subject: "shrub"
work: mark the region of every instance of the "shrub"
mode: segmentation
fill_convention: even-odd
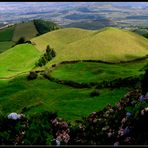
[[[91,97],[99,96],[99,91],[95,89],[96,90],[93,90],[90,94]]]
[[[30,72],[27,78],[29,79],[27,80],[32,80],[37,78],[37,73],[32,71],[33,72]]]
[[[25,43],[25,39],[26,38],[22,37],[16,42],[16,46],[17,44],[21,44]]]
[[[53,119],[57,117],[57,114],[56,113],[52,113],[51,111],[51,113],[47,111],[45,111],[41,113],[36,113],[35,115],[31,116],[29,121],[29,126],[26,132],[26,134],[24,138],[24,142],[25,146],[26,144],[28,145],[33,144],[40,145],[40,144],[42,145],[51,144],[51,139],[53,139],[52,134],[52,127],[50,122],[52,118]]]

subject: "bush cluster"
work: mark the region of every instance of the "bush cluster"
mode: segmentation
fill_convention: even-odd
[[[39,33],[38,35],[44,34],[44,33],[55,30],[60,28],[58,25],[53,22],[49,21],[41,20],[34,20],[34,23],[36,28]]]
[[[32,80],[37,78],[37,73],[35,71],[31,71],[27,77],[28,80]]]
[[[38,61],[36,64],[36,66],[40,66],[41,67],[45,65],[46,65],[46,63],[56,56],[56,55],[55,51],[51,48],[50,48],[49,44],[46,49],[46,51],[43,55]]]
[[[52,133],[52,127],[51,120],[57,117],[57,114],[52,112],[44,111],[45,112],[37,113],[29,117],[24,117],[20,119],[16,120],[9,119],[6,117],[1,115],[0,118],[0,145],[50,145],[53,138]]]

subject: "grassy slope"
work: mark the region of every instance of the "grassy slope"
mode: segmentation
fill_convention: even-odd
[[[100,63],[90,62],[86,62],[71,64],[64,64],[60,65],[53,70],[51,74],[51,76],[61,80],[71,80],[77,82],[85,82],[83,83],[92,82],[100,82],[104,80],[109,80],[107,81],[113,80],[119,78],[123,78],[131,76],[135,76],[139,75],[143,73],[141,70],[147,62],[147,60],[143,60],[141,61],[137,61],[129,63],[119,64],[110,64]]]
[[[24,23],[18,24],[16,25],[12,40],[16,42],[17,41],[21,38],[19,37],[23,37],[26,39],[24,40],[29,40],[38,34],[38,33],[36,29],[36,27],[35,27],[33,22],[27,22],[29,23]]]
[[[45,49],[48,44],[55,49],[57,55],[49,64],[49,65],[63,61],[79,60],[86,59],[90,59],[108,61],[114,62],[123,61],[133,60],[133,59],[144,56],[148,54],[148,40],[145,38],[134,33],[127,31],[110,27],[100,30],[93,31],[74,28],[69,28],[57,30],[32,39],[31,41],[35,43],[36,43],[36,47],[40,50],[45,50]]]
[[[14,27],[10,27],[5,29],[0,30],[0,42],[9,41],[11,41],[13,35],[14,29],[16,27],[12,26]]]
[[[66,45],[73,42],[84,38],[93,34],[93,31],[78,29],[80,28],[72,28],[68,29],[61,29],[47,33],[40,36],[36,37],[30,40],[35,43],[37,48],[41,51],[45,50],[47,46],[48,45],[49,45],[54,48],[58,52],[60,52],[60,49],[64,48]]]
[[[6,41],[4,42],[0,42],[0,53],[1,53],[12,47],[12,45],[16,44],[12,41]]]
[[[88,115],[91,111],[96,111],[103,108],[108,103],[114,104],[118,100],[128,91],[127,88],[119,88],[112,90],[104,89],[100,90],[100,96],[92,98],[89,96],[92,89],[77,89],[62,85],[51,82],[43,79],[39,79],[31,81],[27,81],[26,78],[21,78],[15,79],[9,82],[0,80],[0,110],[5,113],[16,112],[21,111],[22,107],[26,107],[30,110],[25,114],[32,114],[35,112],[40,112],[47,109],[50,111],[57,111],[60,116],[66,119],[72,120],[82,117],[80,116]],[[122,31],[117,29],[110,28],[99,31],[90,31],[78,29],[63,29],[51,32],[40,37],[34,38],[32,41],[37,43],[36,47],[41,50],[44,50],[49,43],[51,47],[54,47],[57,53],[57,57],[50,64],[58,62],[62,60],[69,60],[81,58],[87,59],[91,58],[91,59],[95,58],[99,59],[105,57],[100,53],[100,49],[104,49],[104,54],[109,56],[108,60],[112,57],[116,58],[108,52],[107,45],[118,56],[122,58],[119,51],[115,48],[120,49],[121,47],[118,47],[119,42],[122,47],[125,51],[121,53],[124,54],[124,52],[129,53],[130,49],[134,50],[139,47],[140,53],[136,52],[136,56],[142,53],[144,56],[147,52],[147,40],[137,35],[127,32]],[[40,56],[40,52],[36,50],[33,46],[29,44],[19,45],[15,47],[8,50],[0,55],[0,65],[2,65],[0,68],[0,77],[7,77],[15,75],[22,72],[30,70],[34,65],[35,60]],[[76,65],[76,67],[72,67],[72,70],[77,70],[83,65]],[[101,39],[106,40],[106,44],[102,44]],[[92,67],[92,70],[96,69],[94,65],[86,65]],[[118,70],[122,67],[114,67],[113,70]],[[127,52],[123,47],[128,47]],[[121,39],[121,33],[125,34]],[[88,76],[83,78],[87,81]],[[103,65],[103,68],[108,68],[107,66]],[[84,68],[84,74],[86,71],[87,68]],[[112,38],[116,39],[116,44]],[[79,74],[74,77],[80,77]],[[131,43],[126,42],[131,40]],[[124,73],[128,72],[125,69]],[[127,36],[128,40],[122,38],[126,38]],[[85,49],[88,52],[84,52]],[[93,49],[96,52],[92,52]],[[110,67],[109,71],[112,69]],[[81,81],[84,81],[82,78]]]
[[[21,44],[23,45],[18,45],[0,54],[0,78],[6,78],[12,76],[13,76],[19,73],[31,70],[34,66],[35,61],[39,58],[40,54],[40,53],[33,45],[29,44]]]
[[[29,115],[33,114],[37,112],[41,112],[45,110],[53,111],[57,111],[59,116],[65,119],[70,120],[74,120],[82,117],[87,115],[91,112],[96,111],[101,109],[109,103],[113,104],[123,96],[128,90],[125,88],[118,88],[111,91],[106,89],[100,90],[100,96],[92,98],[89,96],[91,91],[93,90],[89,89],[79,89],[73,88],[59,84],[54,83],[44,79],[39,79],[31,81],[27,81],[25,77],[21,77],[5,83],[0,83],[0,97],[0,109],[3,113],[7,114],[11,112],[17,112],[21,111],[26,106],[29,110],[24,114]]]
[[[14,45],[14,42],[11,41],[13,36],[13,34],[15,27],[13,26],[11,27],[10,27],[0,30],[0,53],[4,52],[5,51],[10,48],[11,48],[12,45]]]

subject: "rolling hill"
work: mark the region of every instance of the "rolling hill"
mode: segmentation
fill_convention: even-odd
[[[38,77],[34,80],[29,81],[26,77],[29,71],[33,69],[37,60],[42,56],[47,45],[55,49],[56,55],[46,66],[48,67],[55,63],[59,63],[63,61],[84,60],[100,60],[110,62],[114,62],[127,61],[142,57],[148,54],[148,44],[147,39],[134,33],[119,29],[109,27],[104,29],[91,31],[92,30],[85,30],[77,28],[69,28],[56,30],[31,39],[32,44],[20,44],[15,46],[0,54],[0,107],[0,111],[5,114],[12,112],[19,112],[23,111],[28,117],[38,112],[42,112],[46,110],[58,112],[58,115],[68,120],[73,121],[87,115],[91,112],[103,109],[108,103],[114,104],[126,93],[131,89],[132,86],[116,87],[112,89],[107,87],[101,88],[97,88],[94,84],[89,87],[77,88],[77,86],[67,85],[63,83],[59,84],[56,81],[43,77],[43,75],[38,73]],[[93,82],[101,83],[103,81],[107,81],[109,82],[115,79],[119,79],[118,81],[123,78],[139,76],[144,73],[141,70],[147,62],[144,58],[143,61],[113,64],[89,62],[80,62],[73,64],[61,64],[53,69],[53,71],[49,73],[54,78],[64,81],[71,81],[83,84],[89,84]],[[91,95],[95,90],[99,91],[99,95],[92,97]],[[43,68],[47,73],[48,69]],[[10,80],[13,76],[15,78]]]
[[[148,53],[148,40],[145,38],[139,35],[126,30],[125,30],[109,27],[99,30],[89,31],[91,30],[86,30],[75,28],[71,28],[61,29],[47,33],[38,37],[31,39],[32,42],[39,51],[43,51],[45,50],[47,45],[49,45],[54,49],[56,53],[56,57],[48,64],[48,66],[52,64],[58,63],[62,61],[83,60],[99,60],[108,62],[112,62],[129,61],[142,57],[146,56]]]

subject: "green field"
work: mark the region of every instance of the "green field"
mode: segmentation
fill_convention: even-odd
[[[45,50],[47,45],[50,45],[57,52],[56,57],[46,66],[50,66],[53,64],[58,63],[62,61],[83,60],[99,60],[111,62],[129,61],[137,58],[142,57],[148,54],[148,39],[134,33],[124,30],[110,27],[99,30],[92,31],[74,28],[61,29],[47,33],[38,37],[31,39],[32,42],[36,44],[35,47],[41,51]]]
[[[16,44],[12,41],[6,41],[4,42],[0,42],[0,53],[1,53],[12,47],[12,45]]]
[[[20,44],[22,45],[18,45],[0,54],[0,78],[8,78],[17,75],[17,74],[31,70],[33,68],[36,61],[39,57],[41,53],[37,50],[36,49],[33,45],[29,44]]]
[[[113,105],[119,100],[130,90],[131,90],[130,85],[126,87],[122,87],[111,89],[103,88],[105,89],[98,89],[100,95],[91,98],[90,94],[95,88],[81,88],[81,89],[55,83],[46,79],[41,76],[34,80],[28,81],[25,75],[14,79],[10,81],[6,80],[0,80],[0,109],[2,113],[7,114],[11,112],[21,112],[24,108],[26,109],[23,113],[28,116],[29,116],[38,112],[42,112],[46,110],[51,111],[57,112],[59,117],[61,117],[67,120],[72,122],[85,116],[94,111],[102,110],[108,103]],[[122,78],[130,76],[134,76],[143,73],[143,71],[141,71],[147,62],[147,60],[142,60],[140,61],[121,64],[109,64],[90,62],[84,62],[73,64],[62,64],[58,67],[53,70],[52,75],[53,76],[60,79],[71,80],[78,82],[100,82],[104,80],[112,80],[116,78]]]
[[[35,27],[33,22],[27,22],[29,23],[24,23],[18,24],[16,25],[12,40],[15,42],[17,41],[22,37],[26,38],[25,39],[25,40],[29,40],[37,35],[38,33],[36,29],[36,27]]]
[[[40,75],[37,79],[29,81],[24,73],[27,73],[35,67],[35,63],[41,56],[48,45],[54,49],[56,53],[56,57],[51,60],[46,66],[41,69],[47,70],[43,68],[50,68],[51,64],[58,63],[62,61],[85,60],[99,60],[113,62],[127,61],[142,57],[148,54],[148,44],[147,39],[128,31],[109,27],[101,30],[92,31],[75,28],[61,29],[47,33],[43,35],[31,39],[33,44],[20,44],[0,54],[0,102],[0,111],[5,114],[12,112],[18,112],[22,111],[28,116],[37,112],[41,112],[46,110],[57,112],[60,117],[72,121],[88,115],[89,113],[103,109],[108,103],[114,104],[123,97],[122,96],[130,90],[130,86],[122,87],[111,89],[104,88],[98,90],[100,95],[93,97],[89,95],[93,92],[95,88],[81,88],[81,89],[60,84],[47,80]],[[60,64],[55,67],[51,73],[52,77],[59,79],[85,83],[94,82],[100,82],[106,80],[110,81],[119,78],[125,78],[130,76],[134,77],[143,74],[142,68],[147,64],[147,60],[143,60],[139,61],[135,61],[127,63],[114,64],[110,64],[91,62],[81,62],[73,64]],[[20,35],[15,32],[19,32],[19,28],[14,31],[18,37]],[[14,77],[14,79],[9,79]],[[25,76],[18,76],[23,75]]]
[[[15,27],[13,26],[14,27],[9,27],[5,29],[0,30],[0,42],[9,41],[13,40],[12,39],[13,34],[14,30]]]
[[[5,84],[1,79],[0,84],[0,97],[1,95],[0,102],[0,110],[5,114],[7,114],[11,112],[20,112],[25,107],[27,108],[26,112],[23,113],[26,115],[30,115],[47,110],[50,111],[57,111],[59,116],[65,119],[73,121],[87,115],[92,112],[95,111],[99,110],[106,106],[108,103],[115,104],[115,102],[119,100],[128,90],[127,88],[119,88],[112,90],[107,89],[103,89],[99,90],[100,94],[100,96],[94,97],[90,97],[90,93],[93,89],[78,89],[66,86],[49,81],[45,79],[39,79],[31,81],[27,81],[25,77],[19,77],[15,79],[10,81],[5,81]]]
[[[144,71],[142,71],[143,67],[147,64],[147,60],[143,60],[141,61],[137,61],[129,63],[115,64],[98,63],[94,62],[81,62],[73,64],[62,64],[58,66],[51,72],[51,76],[57,79],[64,80],[71,80],[77,82],[89,83],[90,82],[95,82],[99,83],[105,80],[107,81],[111,81],[115,79],[122,78],[137,76],[144,73]]]

